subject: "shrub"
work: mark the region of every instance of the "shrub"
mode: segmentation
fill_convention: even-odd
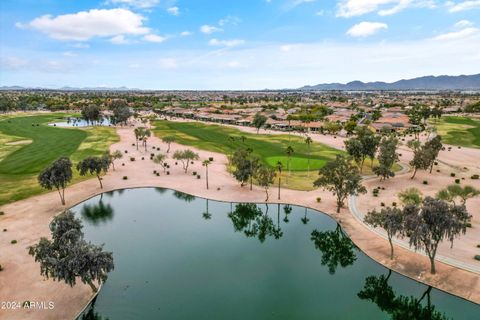
[[[16,244],[17,242],[17,240],[11,240],[11,244]]]
[[[0,216],[2,216],[6,213],[4,211],[0,211]]]
[[[189,163],[193,165],[195,163],[192,161]]]
[[[475,174],[471,176],[471,179],[476,180],[478,180],[480,178],[479,174]]]
[[[472,228],[472,224],[470,223],[468,223],[467,222],[466,227],[471,228]]]
[[[170,171],[167,171],[166,174],[169,175],[170,175]]]
[[[127,180],[129,178],[127,176],[123,176],[123,180]]]
[[[0,271],[3,271],[3,268],[0,264]]]
[[[153,170],[153,174],[156,174],[157,172],[157,170]]]
[[[424,185],[428,185],[428,181],[426,180],[424,180],[423,183]]]
[[[156,154],[152,153],[151,152],[150,157],[154,157],[155,155]]]
[[[214,158],[213,157],[209,157],[209,161],[212,161],[210,162],[214,161]]]
[[[135,157],[130,157],[130,161],[133,161],[131,162],[135,161]]]
[[[480,248],[480,244],[477,244],[477,248]]]
[[[125,166],[125,163],[122,163],[122,166]]]
[[[193,170],[192,175],[196,176],[194,175],[197,175],[197,173],[198,172],[194,171]]]
[[[3,229],[3,232],[7,232],[7,229]]]
[[[158,146],[157,151],[160,151],[160,148]]]
[[[197,179],[200,179],[202,177],[199,175],[197,175]]]
[[[435,171],[439,173],[441,171],[438,169]]]
[[[175,162],[175,165],[178,165],[178,162]]]
[[[396,202],[392,202],[392,206],[395,207],[397,206],[397,203]]]
[[[317,203],[320,203],[321,201],[321,197],[317,197],[316,200]]]
[[[217,191],[220,191],[222,189],[219,187],[218,186]]]
[[[450,173],[451,178],[452,177],[455,177],[457,175],[454,173]]]
[[[380,205],[383,207],[385,207],[385,203],[383,202],[382,201]]]
[[[127,154],[128,152],[128,150],[125,150],[124,153]]]
[[[144,160],[144,157],[142,157],[141,160]]]
[[[135,146],[135,143],[132,143],[132,146]]]
[[[457,184],[460,184],[460,179],[455,179],[455,183]]]
[[[434,165],[438,165],[438,162],[436,161],[435,160]]]
[[[475,260],[480,261],[480,255],[475,255],[474,258]]]
[[[156,173],[156,176],[160,176],[160,173]]]

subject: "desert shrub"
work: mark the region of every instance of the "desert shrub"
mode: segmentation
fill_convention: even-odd
[[[127,176],[123,176],[123,180],[127,180],[129,178]]]
[[[474,258],[475,260],[480,261],[480,255],[475,255]]]
[[[130,157],[130,161],[133,161],[131,162],[135,161],[135,157]]]
[[[426,180],[424,180],[423,183],[424,185],[428,185],[428,181]]]
[[[11,240],[11,244],[16,244],[17,242],[17,240]]]
[[[451,178],[452,177],[455,177],[457,175],[454,173],[450,173]]]
[[[4,211],[0,211],[0,216],[6,215],[5,214],[5,212]]]
[[[197,175],[197,179],[200,179],[202,177],[199,175]]]
[[[455,183],[457,184],[460,184],[460,179],[455,179]]]
[[[321,197],[317,197],[316,200],[317,203],[320,203],[321,201]]]
[[[214,158],[213,157],[209,157],[209,161],[214,161]]]
[[[396,202],[392,202],[392,206],[395,207],[397,206],[397,203]]]
[[[142,157],[141,160],[144,160],[144,157]]]
[[[127,154],[128,152],[128,150],[125,150],[124,153]]]
[[[167,171],[166,174],[169,175],[170,175],[170,171]]]
[[[383,207],[385,207],[385,203],[383,202],[382,201],[380,205]]]
[[[471,176],[471,179],[476,180],[478,180],[480,178],[479,174],[475,174]]]

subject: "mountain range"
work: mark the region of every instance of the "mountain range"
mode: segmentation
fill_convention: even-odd
[[[371,82],[353,81],[345,84],[339,83],[331,83],[321,84],[299,88],[299,90],[310,91],[325,91],[329,90],[348,91],[360,91],[405,90],[480,90],[480,74],[475,74],[473,75],[447,76],[448,75],[436,76],[427,76],[410,79],[403,79],[392,83],[382,82]]]

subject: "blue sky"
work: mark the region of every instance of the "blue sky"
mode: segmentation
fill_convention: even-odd
[[[38,86],[56,88],[64,86],[88,87],[97,86],[122,86],[145,89],[237,89],[292,88],[325,82],[372,81],[378,80],[389,81],[425,75],[480,73],[480,0],[435,1],[431,0],[248,0],[239,1],[199,0],[1,0],[0,8],[0,85]]]

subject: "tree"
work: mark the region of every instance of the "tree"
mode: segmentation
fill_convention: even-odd
[[[160,153],[156,155],[155,155],[153,159],[153,162],[156,164],[160,164],[162,167],[165,174],[165,172],[167,167],[166,167],[164,162],[166,158],[166,155]]]
[[[397,145],[399,140],[392,136],[387,137],[383,137],[380,142],[378,159],[379,165],[373,168],[373,172],[378,176],[382,177],[384,180],[391,177],[395,177],[395,174],[392,169],[392,168],[396,161],[398,161],[398,156],[396,152]]]
[[[99,121],[101,120],[101,112],[100,107],[92,104],[82,107],[81,114],[82,118],[90,124],[94,124]]]
[[[261,160],[259,156],[255,154],[252,153],[254,152],[250,149],[248,149],[249,155],[247,159],[248,162],[250,166],[250,190],[253,190],[253,179],[255,175],[256,172],[260,166],[261,162]]]
[[[208,167],[211,163],[211,161],[207,159],[203,161],[202,164],[205,167],[206,171],[206,188],[208,191],[209,187],[208,172]]]
[[[363,147],[361,141],[357,138],[352,138],[344,141],[346,142],[344,142],[346,148],[346,152],[351,156],[356,163],[360,170],[360,172],[362,172],[363,166],[363,164],[365,157],[363,153]]]
[[[336,134],[342,129],[342,125],[337,122],[331,122],[327,121],[324,126],[324,130],[326,131],[330,134]]]
[[[41,275],[47,278],[52,278],[57,281],[63,281],[73,287],[76,283],[78,277],[84,284],[89,284],[93,291],[97,291],[94,281],[102,283],[106,281],[108,272],[114,269],[113,256],[111,252],[104,252],[102,247],[91,244],[83,239],[82,225],[80,220],[74,217],[73,211],[66,211],[55,217],[50,225],[52,240],[42,237],[39,242],[28,249],[29,254],[34,257],[36,262],[40,262],[40,269]]]
[[[248,181],[252,179],[257,166],[256,164],[251,161],[256,161],[253,157],[252,159],[251,150],[243,148],[239,148],[234,151],[230,161],[232,166],[234,167],[232,173],[236,180],[240,182],[243,187]]]
[[[427,152],[430,157],[429,159],[430,163],[430,173],[432,172],[434,163],[437,158],[440,151],[443,147],[443,145],[441,142],[441,136],[437,135],[435,137],[429,140],[425,143],[424,148],[429,151]]]
[[[476,197],[476,196],[480,195],[480,191],[473,187],[468,185],[464,187],[455,184],[448,186],[437,193],[436,197],[439,199],[450,202],[456,205],[455,200],[456,198],[460,198],[463,205],[466,205],[466,201],[470,198]]]
[[[69,158],[65,157],[61,157],[55,161],[41,172],[38,177],[38,181],[41,187],[46,189],[51,190],[55,188],[59,193],[62,205],[65,205],[65,197],[64,192],[67,185],[72,179],[72,164]]]
[[[306,145],[307,143],[308,151],[307,168],[308,175],[310,175],[310,167],[311,149],[311,145],[313,142],[312,138],[309,136],[307,136],[305,140]]]
[[[110,161],[108,155],[101,157],[88,157],[82,160],[78,163],[76,167],[79,172],[80,176],[85,176],[87,174],[91,174],[91,175],[95,174],[100,184],[100,188],[103,188],[102,179],[100,176],[102,172],[105,173],[107,172],[110,165]]]
[[[254,118],[252,122],[252,123],[257,130],[257,135],[259,132],[260,128],[264,126],[265,125],[267,121],[267,117],[259,113],[255,114]]]
[[[416,188],[412,187],[405,190],[399,193],[398,196],[401,202],[405,205],[409,205],[413,204],[414,205],[418,205],[422,203],[423,199],[422,193]]]
[[[167,153],[169,153],[171,145],[171,143],[175,142],[176,139],[175,136],[165,136],[162,138],[162,142],[166,143],[168,146]]]
[[[269,167],[265,165],[261,165],[256,171],[255,173],[255,177],[259,185],[264,188],[266,194],[266,198],[265,201],[268,201],[269,197],[268,190],[273,181],[275,174],[274,170]]]
[[[150,137],[151,135],[151,131],[143,127],[138,127],[134,129],[134,133],[136,138],[136,143],[137,149],[138,151],[138,142],[139,140],[142,141],[142,145],[144,146],[146,152],[147,150],[147,137]]]
[[[344,125],[344,129],[347,133],[347,135],[352,135],[357,127],[357,122],[354,120],[348,120]]]
[[[134,133],[136,141],[136,148],[138,151],[138,142],[142,133],[141,134],[142,128],[138,127],[134,129]]]
[[[281,161],[277,161],[276,168],[276,169],[278,173],[278,200],[280,200],[281,181],[281,176],[283,168],[283,165]]]
[[[123,154],[120,150],[116,150],[112,153],[108,153],[108,150],[107,153],[109,160],[109,162],[112,166],[114,172],[115,170],[115,168],[114,161],[123,158]]]
[[[379,137],[375,136],[372,131],[365,127],[360,127],[357,131],[357,137],[346,140],[345,143],[347,153],[352,156],[355,161],[359,167],[361,173],[363,170],[364,161],[369,156],[372,164],[380,142]]]
[[[395,235],[400,235],[403,229],[403,214],[401,209],[393,207],[388,207],[386,208],[382,208],[380,212],[375,210],[368,212],[364,219],[365,223],[375,228],[380,227],[386,231],[391,250],[390,259],[393,259],[394,255],[394,250],[392,240]]]
[[[183,170],[184,168],[185,173],[187,173],[190,162],[199,159],[199,155],[191,150],[187,149],[182,151],[178,150],[173,154],[173,159],[178,160],[182,162]]]
[[[414,154],[413,158],[409,163],[414,169],[413,175],[412,175],[411,179],[414,179],[418,170],[427,170],[431,165],[431,161],[432,157],[431,150],[421,146],[422,147],[415,148],[413,152],[414,152]]]
[[[287,168],[289,172],[289,176],[291,173],[291,166],[290,168],[291,157],[294,153],[294,149],[289,145],[289,147],[288,145],[285,152],[287,155],[287,160],[288,158],[287,164]]]
[[[403,209],[404,219],[404,234],[409,237],[409,244],[415,248],[415,250],[424,249],[431,263],[431,273],[435,274],[435,257],[439,243],[445,239],[448,239],[453,244],[454,239],[460,235],[466,233],[466,229],[471,217],[466,210],[465,206],[450,205],[445,201],[428,197],[426,197],[420,206],[416,205],[408,205]]]
[[[361,183],[361,177],[357,167],[351,163],[351,159],[341,155],[337,155],[335,160],[327,163],[319,172],[320,177],[314,181],[314,186],[320,187],[333,193],[337,198],[337,213],[339,213],[344,204],[345,199],[349,195],[357,195],[366,193],[366,188]]]
[[[112,110],[113,114],[111,118],[111,122],[114,124],[126,124],[126,123],[131,116],[132,115],[130,109],[127,104],[125,100],[121,100],[117,99],[112,101],[110,108]]]
[[[311,239],[314,243],[316,249],[320,250],[322,253],[321,265],[327,265],[330,274],[334,274],[338,266],[346,267],[352,264],[356,261],[356,255],[354,251],[355,247],[353,243],[348,236],[345,235],[338,223],[335,230],[322,231],[314,230],[311,234]]]

